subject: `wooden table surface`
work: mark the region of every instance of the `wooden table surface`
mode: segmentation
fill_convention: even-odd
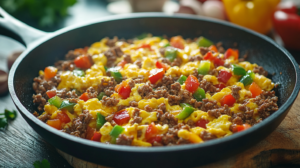
[[[56,150],[55,148],[43,140],[25,121],[19,113],[17,118],[13,121],[9,122],[9,126],[5,129],[0,131],[0,168],[5,167],[33,167],[33,163],[38,160],[40,161],[46,158],[50,163],[51,167],[66,167],[64,168],[72,167]],[[88,2],[83,0],[79,0],[77,5],[72,8],[71,13],[71,17],[67,18],[61,25],[63,27],[71,24],[76,22],[85,20],[85,18],[77,14],[77,10],[85,10],[89,9],[90,15],[89,18],[93,18],[98,17],[90,14],[97,12],[98,16],[102,16],[109,15],[108,11],[105,8],[105,4],[99,4],[99,0],[91,0]],[[0,69],[7,71],[6,61],[6,57],[14,51],[24,49],[24,47],[10,39],[4,37],[0,35]],[[13,103],[9,94],[0,97],[0,112],[4,112],[4,109],[9,109],[11,110],[16,109]],[[300,58],[300,51],[290,51],[295,57],[299,64]],[[292,165],[289,164],[285,165],[273,166],[278,168],[281,167],[299,167]]]

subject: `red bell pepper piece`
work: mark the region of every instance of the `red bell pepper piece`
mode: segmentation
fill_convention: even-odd
[[[187,90],[192,93],[194,93],[198,88],[198,87],[200,84],[198,80],[195,76],[191,75],[190,74],[185,82],[185,86],[186,90]]]
[[[252,94],[253,99],[254,98],[262,93],[262,89],[254,82],[250,85],[249,90]]]
[[[236,126],[237,132],[240,132],[245,130],[251,128],[251,125],[247,124],[242,124],[244,125],[238,125]]]
[[[131,88],[130,87],[126,81],[123,81],[123,82],[115,87],[115,91],[119,93],[118,94],[123,98],[121,99],[125,99],[129,97],[131,92]]]
[[[175,36],[171,38],[170,41],[170,45],[176,48],[183,49],[184,49],[185,45],[184,47],[184,41],[182,37],[180,36]]]
[[[115,113],[113,119],[115,122],[116,123],[119,125],[122,125],[128,123],[130,119],[130,117],[128,113],[125,109],[122,110]]]
[[[229,50],[228,48],[224,55],[225,59],[227,59],[231,57],[232,55],[236,61],[239,57],[239,51],[237,49],[233,49],[229,48]]]
[[[50,66],[49,66],[45,68],[44,71],[44,76],[46,80],[49,80],[54,77],[57,73],[57,68]]]
[[[87,57],[89,56],[83,55],[81,56],[80,56],[76,58],[75,58],[74,62],[77,67],[80,68],[87,69],[91,67],[92,65],[92,64],[89,58]]]
[[[94,132],[94,134],[92,138],[90,139],[93,141],[101,142],[100,141],[100,140],[102,136],[100,132]]]
[[[61,113],[57,113],[57,119],[58,119],[63,123],[69,123],[71,121],[68,115],[67,115],[65,110],[63,109]]]
[[[228,83],[226,82],[232,77],[232,73],[225,70],[220,70],[220,71],[217,78],[219,79],[217,80],[224,83]]]
[[[152,84],[154,84],[161,79],[162,79],[165,72],[163,68],[159,68],[161,69],[152,69],[150,72],[150,74],[149,79]]]
[[[226,87],[226,85],[222,83],[218,84],[214,86],[218,88],[221,90]]]
[[[209,50],[216,52],[218,52],[218,51],[215,45],[211,45],[209,48]]]
[[[87,92],[83,93],[79,98],[80,99],[86,101],[89,99],[90,99]]]
[[[128,63],[124,60],[123,60],[116,65],[119,66],[123,68],[124,68],[124,66]]]
[[[86,132],[86,137],[85,138],[89,140],[92,140],[92,136],[93,138],[95,131],[96,133],[96,129],[89,126],[88,125]]]
[[[157,61],[156,64],[156,68],[161,69],[159,68],[163,68],[166,72],[169,68],[169,66],[165,64],[160,62],[161,61]]]
[[[299,43],[300,35],[300,17],[297,13],[297,8],[295,4],[291,1],[285,1],[281,3],[280,3],[278,7],[278,10],[274,13],[273,17],[273,21],[274,27],[276,31],[279,35],[284,43],[284,44],[286,48],[295,49],[300,49],[300,41]]]
[[[56,90],[48,90],[46,93],[49,98],[51,98],[55,96],[56,94]]]
[[[225,96],[220,100],[222,106],[226,105],[225,104],[229,106],[233,106],[233,105],[236,101],[236,99],[230,94]]]
[[[206,126],[207,123],[208,125],[209,121],[205,119],[201,119],[197,121],[195,125],[199,127],[206,128],[204,129],[208,128]]]
[[[152,49],[151,50],[151,45],[149,44],[143,44],[136,49],[138,49],[142,48],[147,49],[151,51]]]
[[[147,142],[151,143],[152,145],[155,141],[159,143],[162,141],[162,136],[161,135],[157,135],[153,137],[148,139]]]
[[[154,123],[152,123],[147,127],[145,135],[146,140],[150,140],[148,139],[155,137],[157,135],[158,131],[158,130]]]
[[[61,130],[61,126],[62,124],[60,120],[58,119],[51,119],[53,120],[48,120],[47,123],[48,125],[59,130]]]
[[[206,53],[206,55],[202,58],[205,60],[209,60],[215,64],[217,66],[223,66],[225,62],[221,58],[214,56],[213,56],[212,52],[210,52]]]

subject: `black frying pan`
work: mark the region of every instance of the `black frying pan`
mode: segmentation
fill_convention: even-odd
[[[286,50],[279,46],[267,37],[244,28],[221,21],[187,15],[168,16],[163,14],[153,13],[134,14],[108,17],[91,23],[65,28],[50,34],[43,33],[18,22],[6,14],[0,9],[0,13],[6,17],[0,20],[0,32],[6,31],[6,34],[27,45],[27,49],[17,60],[10,71],[9,78],[9,91],[16,106],[26,120],[36,132],[48,142],[57,148],[69,154],[84,160],[107,166],[125,167],[179,167],[198,166],[214,162],[234,155],[248,148],[263,139],[268,135],[277,127],[287,114],[297,95],[299,90],[299,70],[298,65],[294,59]],[[36,110],[32,102],[32,93],[33,95],[32,82],[34,77],[38,76],[38,71],[49,65],[53,65],[55,61],[62,59],[69,50],[90,45],[94,42],[98,41],[104,37],[111,37],[116,36],[126,38],[132,38],[144,32],[152,33],[154,35],[165,35],[169,36],[181,35],[185,38],[192,38],[201,36],[205,36],[215,42],[222,41],[225,48],[232,47],[233,43],[237,42],[242,56],[247,50],[249,55],[247,60],[253,63],[257,63],[265,68],[269,73],[274,75],[270,76],[273,81],[281,83],[281,86],[276,93],[279,98],[279,110],[260,123],[247,130],[228,137],[213,140],[200,144],[186,145],[166,147],[159,147],[147,148],[126,146],[108,145],[78,138],[56,130],[50,127],[32,115],[32,112]],[[33,43],[30,42],[45,34],[45,36],[37,40]]]

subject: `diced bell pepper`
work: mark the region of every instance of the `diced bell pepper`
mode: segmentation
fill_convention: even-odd
[[[246,75],[246,70],[242,67],[238,65],[232,64],[231,67],[234,75]]]
[[[198,40],[197,44],[198,42],[198,46],[203,47],[209,47],[214,44],[213,43],[213,42],[209,40],[208,39],[203,37],[202,35]]]
[[[182,86],[184,84],[187,79],[188,78],[184,75],[181,75],[178,80],[178,81]]]
[[[169,61],[173,62],[174,60],[177,56],[177,49],[176,49],[172,47],[167,47],[165,51],[165,59],[166,57]]]
[[[202,75],[206,75],[209,71],[210,70],[211,62],[210,61],[202,60],[199,65],[198,69],[198,73]]]
[[[119,71],[120,67],[112,67],[114,68],[110,68],[106,71],[109,72],[110,72],[110,74],[117,82],[121,82],[123,78],[121,73]]]
[[[47,120],[47,124],[50,126],[59,130],[61,129],[61,124],[62,124],[60,120],[58,119],[53,119],[51,120]]]
[[[78,98],[85,101],[89,100],[89,96],[87,92],[84,93]]]
[[[231,72],[229,72],[225,70],[220,70],[217,79],[218,77],[218,81],[225,83],[227,83],[227,82],[232,76]]]
[[[193,97],[198,101],[202,101],[202,99],[206,98],[204,89],[200,88],[196,88],[198,89],[193,93]]]
[[[97,112],[97,116],[96,127],[98,131],[103,125],[104,125],[106,121],[104,116],[102,114],[98,113]]]
[[[184,41],[182,37],[180,36],[175,36],[171,38],[170,41],[170,45],[176,48],[183,49],[184,49]]]
[[[250,85],[252,83],[255,76],[255,74],[251,71],[249,70],[246,74],[246,76],[245,74],[242,78],[241,76],[240,82],[244,84],[244,86]]]
[[[159,68],[161,69],[152,69],[150,72],[149,81],[153,84],[154,84],[161,79],[162,79],[165,72],[163,68]]]
[[[197,121],[195,125],[199,127],[201,127],[205,129],[207,128],[206,125],[207,123],[208,125],[209,121],[205,119],[201,119]]]
[[[71,121],[68,115],[63,111],[57,114],[57,119],[58,119],[63,123],[69,123]]]
[[[56,90],[54,89],[52,90],[48,90],[46,93],[49,98],[51,98],[55,96],[56,94]]]
[[[130,117],[128,113],[128,110],[127,112],[124,108],[123,110],[121,110],[115,113],[113,119],[114,120],[116,124],[121,125],[128,123],[130,119]]]
[[[98,96],[97,95],[98,100],[102,100],[103,96],[105,96],[105,93],[104,92],[100,92]]]
[[[227,59],[231,57],[235,57],[234,58],[236,61],[239,57],[239,50],[235,49],[228,48],[230,49],[227,49],[224,55],[225,59]]]
[[[233,106],[236,101],[236,100],[230,93],[229,95],[225,95],[223,98],[222,97],[220,101],[222,106],[226,105],[225,104],[231,107],[232,106]]]
[[[262,93],[262,89],[254,82],[250,85],[249,90],[252,94],[253,99],[254,98]]]
[[[73,112],[73,107],[77,104],[75,103],[70,103],[69,100],[65,100],[63,101],[62,102],[60,108],[60,109],[64,109],[70,111],[68,112]]]
[[[194,108],[187,106],[185,106],[181,112],[176,116],[177,118],[183,120],[188,117],[194,112]]]
[[[57,96],[55,96],[51,98],[47,101],[51,104],[49,105],[54,105],[55,107],[60,108],[61,105],[63,100],[59,97]]]
[[[192,93],[194,93],[197,89],[200,84],[198,80],[195,76],[191,75],[190,74],[185,82],[185,84],[186,90],[187,90]]]

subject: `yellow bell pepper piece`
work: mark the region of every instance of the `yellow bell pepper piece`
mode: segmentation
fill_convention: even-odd
[[[272,26],[272,17],[274,11],[275,11],[277,4],[281,1],[279,0],[223,0],[226,12],[230,21],[236,24],[249,28],[258,32],[261,33],[265,34],[269,32]]]

